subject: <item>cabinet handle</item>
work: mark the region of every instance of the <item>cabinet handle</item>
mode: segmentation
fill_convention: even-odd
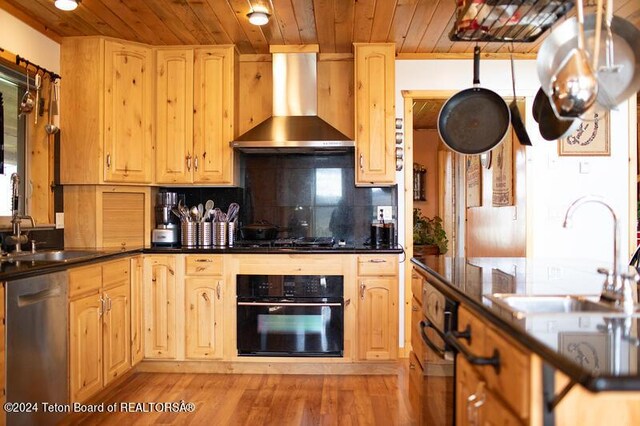
[[[351,299],[347,299],[344,303],[344,305],[345,307],[350,305],[351,301]]]
[[[474,354],[459,342],[454,333],[448,331],[444,336],[446,342],[455,348],[457,352],[464,356],[464,357],[470,364],[483,366],[486,365],[491,365],[495,370],[496,374],[500,374],[500,352],[495,348],[491,357],[481,357]]]
[[[106,299],[107,307],[106,311],[111,311],[112,309],[112,299],[107,295],[105,295]]]
[[[198,170],[198,156],[194,156],[194,168],[197,173]]]
[[[190,154],[188,154],[186,158],[186,162],[188,171],[191,171],[191,158],[192,158]]]
[[[221,298],[221,287],[220,282],[218,282],[216,288],[216,295],[218,300],[222,299]]]
[[[364,300],[365,296],[366,286],[363,281],[360,285],[360,296],[361,300]]]
[[[371,259],[367,261],[370,263],[386,263],[386,260],[382,259]]]
[[[107,154],[106,159],[106,163],[108,170],[111,166],[111,158],[110,154]]]
[[[409,366],[409,367],[411,370],[415,370],[416,367],[414,363],[412,361]]]
[[[364,160],[362,152],[359,156],[359,166],[361,170],[364,170]]]
[[[485,403],[486,399],[486,395],[484,389],[485,383],[481,381],[477,384],[476,392],[467,398],[467,402],[468,424],[476,426],[479,424],[478,419],[478,409]]]
[[[199,258],[201,259],[196,259],[193,261],[198,262],[213,262],[213,260],[211,259],[205,259]]]
[[[99,318],[103,316],[104,310],[104,300],[101,296],[99,299],[100,303],[100,307],[98,308],[98,312]]]

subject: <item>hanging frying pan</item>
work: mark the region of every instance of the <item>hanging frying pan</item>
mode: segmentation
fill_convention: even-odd
[[[510,111],[504,100],[495,92],[480,87],[479,73],[480,49],[477,45],[474,49],[474,74],[473,87],[459,92],[445,102],[439,114],[438,123],[438,131],[443,142],[453,151],[464,154],[479,154],[490,150],[499,144],[505,136],[509,128],[510,120]]]
[[[550,141],[554,141],[568,136],[575,132],[579,126],[581,120],[577,119],[560,119],[556,117],[548,97],[541,87],[535,97],[533,105],[533,116],[539,124],[540,135],[546,140]]]

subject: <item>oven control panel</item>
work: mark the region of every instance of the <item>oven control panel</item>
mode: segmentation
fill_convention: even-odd
[[[296,297],[343,297],[343,276],[328,275],[237,275],[237,297],[281,297],[293,298]]]

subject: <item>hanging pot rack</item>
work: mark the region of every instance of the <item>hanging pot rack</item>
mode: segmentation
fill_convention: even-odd
[[[452,41],[502,42],[533,42],[557,21],[568,13],[574,6],[574,1],[550,0],[456,0],[455,22],[448,37]]]
[[[11,53],[0,47],[0,57],[1,57],[10,62],[14,62],[16,66],[21,67],[27,69],[31,67],[36,70],[36,74],[41,73],[44,75],[48,75],[51,81],[55,81],[62,78],[60,75],[41,66],[25,58],[15,54]]]

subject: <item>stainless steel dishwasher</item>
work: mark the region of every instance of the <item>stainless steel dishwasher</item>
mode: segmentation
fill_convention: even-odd
[[[66,414],[62,413],[43,413],[42,403],[56,404],[68,404],[68,321],[67,298],[68,288],[67,271],[62,271],[8,282],[6,288],[6,305],[7,391],[6,398],[7,402],[21,402],[38,403],[38,411],[27,413],[7,413],[7,425],[47,425],[56,423]]]

